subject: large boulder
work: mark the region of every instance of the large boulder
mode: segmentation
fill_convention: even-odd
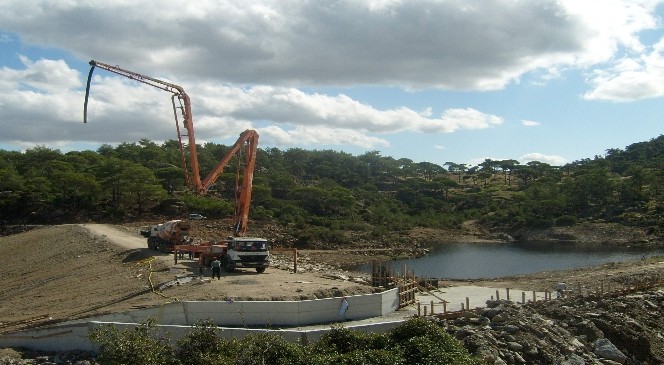
[[[628,358],[614,345],[607,338],[600,338],[595,342],[594,347],[594,353],[598,356],[610,360],[615,361],[623,365]]]

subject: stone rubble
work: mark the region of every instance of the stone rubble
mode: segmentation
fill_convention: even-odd
[[[472,353],[480,356],[489,364],[564,364],[568,365],[603,364],[664,364],[664,320],[662,316],[664,309],[664,289],[635,295],[600,298],[573,298],[522,305],[504,301],[487,301],[487,308],[466,312],[462,317],[454,319],[436,319]]]

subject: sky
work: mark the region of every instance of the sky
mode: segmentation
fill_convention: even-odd
[[[473,166],[485,160],[541,161],[557,167],[660,136],[664,119],[664,0],[477,0],[272,0],[268,1],[182,0],[85,0],[1,0],[0,13],[0,149],[22,151],[40,146],[67,151],[95,150],[102,144],[133,143],[145,139],[160,143],[177,137],[169,93],[97,68],[93,74],[87,124],[83,124],[83,104],[90,59],[182,86],[190,97],[196,141],[231,145],[245,129],[255,129],[260,136],[259,148],[336,150],[358,155],[377,150],[381,155],[443,165],[449,162]]]

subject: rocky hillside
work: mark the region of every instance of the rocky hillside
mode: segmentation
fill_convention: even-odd
[[[454,334],[471,352],[479,355],[490,364],[564,364],[568,365],[597,364],[664,364],[664,358],[664,290],[660,289],[629,295],[609,297],[591,297],[550,301],[526,305],[519,305],[502,301],[494,301],[489,308],[453,320],[440,320],[450,333]]]

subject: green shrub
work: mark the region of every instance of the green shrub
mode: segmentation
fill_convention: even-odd
[[[370,349],[372,350],[355,351],[341,355],[335,364],[344,365],[395,365],[404,364],[400,352],[383,349],[380,350],[376,349]]]
[[[177,356],[182,365],[210,365],[231,363],[238,348],[237,340],[227,341],[218,336],[220,331],[211,321],[207,320],[195,325],[193,330],[176,342],[178,345]]]
[[[554,221],[551,219],[539,218],[535,218],[537,219],[533,219],[530,223],[530,226],[534,228],[543,229],[551,228],[554,224]]]
[[[401,344],[406,342],[410,339],[416,337],[430,337],[436,340],[446,341],[450,337],[440,326],[429,320],[421,318],[416,318],[407,321],[392,329],[388,334],[389,338],[397,344]]]
[[[160,336],[154,327],[154,320],[150,319],[139,326],[120,331],[112,325],[97,328],[90,333],[91,341],[101,344],[98,362],[105,365],[147,364],[182,365],[211,365],[222,364],[245,365],[309,365],[387,365],[410,364],[481,365],[480,361],[470,355],[461,343],[432,321],[421,319],[414,319],[403,323],[387,333],[366,333],[337,327],[326,333],[314,344],[307,346],[287,341],[282,337],[269,332],[251,335],[241,340],[228,341],[220,338],[218,328],[209,321],[202,322],[177,342],[177,352],[171,348],[168,336]]]
[[[90,333],[89,337],[93,343],[97,343],[101,345],[98,357],[98,362],[105,365],[125,365],[130,364],[153,365],[173,365],[177,364],[175,359],[174,352],[169,342],[170,338],[166,335],[159,336],[154,326],[155,324],[154,319],[148,319],[147,321],[133,328],[127,327],[121,331],[116,327],[112,325],[98,327]]]
[[[260,220],[267,220],[273,218],[274,213],[273,211],[262,206],[256,206],[250,211],[251,217],[251,219]]]
[[[181,197],[184,202],[190,212],[197,212],[205,215],[209,217],[223,217],[232,215],[234,209],[233,204],[231,201],[222,200],[218,198],[211,197],[188,195],[188,194]]]
[[[383,334],[364,333],[359,331],[352,330],[342,327],[333,327],[331,330],[322,335],[320,339],[314,344],[310,346],[310,353],[317,355],[313,358],[309,358],[309,364],[333,365],[369,365],[373,364],[378,365],[401,364],[401,355],[398,350],[391,346],[389,338]]]
[[[576,225],[577,221],[577,217],[569,215],[565,215],[558,217],[555,221],[555,226],[563,227],[566,226],[572,226]]]
[[[389,340],[384,334],[367,334],[359,331],[351,330],[345,327],[335,326],[329,331],[323,334],[317,342],[313,346],[314,352],[330,352],[347,353],[358,350],[383,349],[389,348]]]
[[[341,230],[333,230],[323,227],[307,227],[309,228],[304,228],[293,231],[293,235],[296,239],[296,247],[301,248],[306,247],[315,243],[320,243],[343,244],[350,242]]]
[[[440,326],[429,320],[418,318],[407,321],[391,330],[389,336],[395,344],[401,348],[403,352],[403,359],[405,364],[419,364],[426,365],[431,364],[476,365],[482,362],[472,357],[459,341],[447,333]]]
[[[262,365],[266,364],[277,365],[296,365],[305,364],[303,347],[299,344],[290,342],[286,340],[282,337],[271,333],[262,333],[248,336],[241,341],[236,352],[237,356],[235,362],[230,363],[237,365]]]

